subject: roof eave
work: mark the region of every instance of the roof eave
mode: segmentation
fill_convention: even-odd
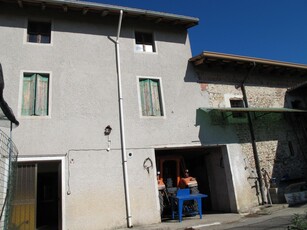
[[[307,87],[307,81],[304,82],[299,84],[298,84],[295,86],[288,89],[287,92],[290,93],[294,92],[301,89],[306,89]]]
[[[189,61],[194,63],[196,65],[201,64],[202,60],[206,59],[207,58],[224,60],[237,61],[249,63],[263,64],[268,65],[286,67],[299,69],[306,70],[307,72],[307,65],[292,63],[287,62],[283,62],[272,60],[258,58],[243,56],[228,54],[213,52],[204,51],[204,52],[191,58]]]
[[[175,24],[181,24],[188,28],[192,27],[198,24],[199,20],[198,18],[180,15],[160,12],[148,10],[144,10],[140,9],[113,5],[90,2],[71,0],[16,0],[16,5],[18,1],[20,8],[23,4],[44,4],[45,7],[52,6],[61,6],[77,8],[89,10],[108,11],[113,14],[118,14],[122,9],[127,16],[141,16],[151,18],[159,22],[164,20],[168,22],[172,22]],[[8,2],[13,3],[9,0],[0,0],[0,1],[4,2]]]

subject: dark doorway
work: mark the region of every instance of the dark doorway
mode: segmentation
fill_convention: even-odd
[[[44,228],[48,227],[48,229],[58,229],[59,217],[59,180],[58,182],[59,174],[59,163],[55,162],[56,163],[42,163],[38,164],[37,183],[37,217],[36,221],[38,229],[44,227]]]
[[[208,199],[203,199],[203,212],[205,213],[212,210],[211,198],[211,194],[209,183],[206,161],[206,156],[211,152],[206,149],[202,148],[194,148],[192,149],[172,149],[156,150],[157,170],[162,174],[164,182],[167,190],[174,190],[174,188],[179,186],[178,183],[180,179],[177,179],[184,176],[184,171],[188,168],[190,176],[195,177],[197,181],[198,185],[199,192],[208,195]]]
[[[214,212],[230,212],[230,203],[224,164],[228,164],[224,160],[221,147],[197,147],[195,148],[183,148],[163,149],[155,151],[156,155],[157,169],[160,179],[162,179],[166,187],[166,191],[172,191],[179,187],[178,184],[178,178],[183,177],[185,169],[188,169],[190,176],[196,178],[199,192],[208,195],[209,198],[203,199],[203,213]]]
[[[50,230],[61,230],[61,188],[61,161],[49,161],[47,162],[19,162],[17,169],[15,187],[15,192],[13,198],[10,224],[11,228],[16,227],[21,230],[25,229]]]

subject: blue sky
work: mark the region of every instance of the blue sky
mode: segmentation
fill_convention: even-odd
[[[191,43],[193,55],[199,54],[203,51],[209,51],[241,55],[296,63],[307,64],[307,0],[189,0],[90,0],[96,2],[145,9],[164,12],[196,17],[200,19],[199,25],[189,29]]]

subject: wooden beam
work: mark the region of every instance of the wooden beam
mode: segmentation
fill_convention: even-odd
[[[207,58],[208,61],[211,62],[217,61],[217,59],[213,58]]]
[[[83,8],[82,13],[84,15],[86,15],[89,9],[87,8]]]
[[[101,14],[102,17],[104,17],[108,15],[109,14],[109,10],[103,10]]]
[[[19,0],[17,1],[20,8],[23,8],[23,4],[22,0]]]
[[[46,9],[46,4],[44,3],[41,4],[41,9],[44,10]]]
[[[67,5],[63,5],[63,8],[64,12],[68,12],[68,6]]]
[[[185,27],[188,28],[192,27],[198,24],[196,23],[188,23],[190,24],[185,24]]]
[[[174,20],[172,24],[175,25],[176,25],[180,23],[180,20],[175,20],[175,22]]]
[[[195,67],[196,66],[200,65],[204,63],[204,59],[202,58],[194,62]]]
[[[146,21],[146,15],[144,14],[140,14],[137,18],[138,20],[142,20],[145,19]]]
[[[164,18],[160,17],[154,21],[156,22],[154,23],[160,23],[163,19]]]

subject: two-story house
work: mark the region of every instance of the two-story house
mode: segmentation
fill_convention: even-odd
[[[20,124],[14,133],[14,140],[19,150],[18,168],[16,179],[15,196],[11,213],[11,225],[38,229],[44,226],[52,226],[56,229],[108,229],[116,227],[155,223],[160,221],[160,210],[156,179],[155,150],[173,147],[193,147],[198,144],[198,129],[195,125],[195,111],[207,99],[197,93],[198,85],[186,83],[185,79],[194,77],[188,65],[188,59],[192,56],[187,29],[199,23],[197,18],[123,7],[88,2],[54,0],[34,1],[30,0],[12,1],[0,0],[0,43],[1,49],[0,60],[2,64],[7,89],[5,95]]]

